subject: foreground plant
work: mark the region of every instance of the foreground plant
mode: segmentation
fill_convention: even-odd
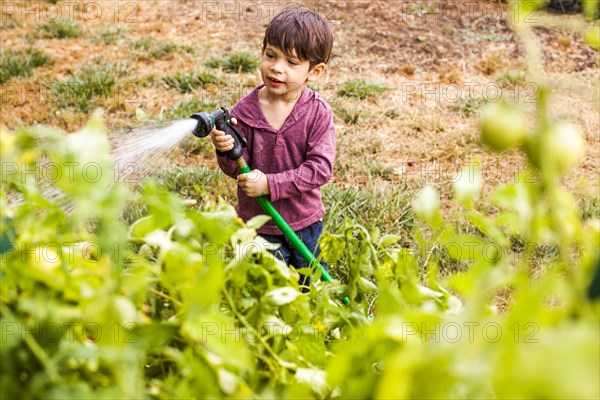
[[[102,121],[95,116],[82,131],[67,135],[51,130],[1,132],[2,184],[0,193],[2,226],[0,297],[2,398],[195,398],[218,397],[271,398],[599,398],[600,301],[586,297],[598,258],[599,220],[582,221],[572,196],[559,185],[560,177],[582,157],[583,142],[573,136],[577,129],[548,118],[549,87],[534,75],[541,89],[534,126],[509,144],[502,142],[498,150],[518,146],[538,168],[524,173],[516,183],[496,188],[489,201],[480,198],[481,172],[466,168],[454,184],[455,202],[443,216],[438,191],[428,186],[412,201],[413,229],[411,236],[382,235],[377,227],[365,227],[349,219],[323,238],[323,255],[335,274],[338,270],[345,285],[328,285],[314,279],[310,294],[298,291],[297,273],[270,256],[255,230],[266,220],[259,217],[244,224],[228,204],[207,202],[191,208],[182,198],[149,180],[137,196],[115,182]],[[149,214],[128,226],[119,217],[129,202],[144,204]],[[349,295],[349,307],[342,306],[334,300]],[[540,266],[538,252],[547,253]]]

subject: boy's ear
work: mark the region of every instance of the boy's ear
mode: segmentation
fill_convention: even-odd
[[[324,63],[320,63],[316,65],[309,71],[308,80],[308,81],[313,82],[317,80],[322,76],[326,69],[326,65]]]

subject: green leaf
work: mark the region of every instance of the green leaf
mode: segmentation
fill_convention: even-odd
[[[257,215],[246,222],[246,226],[249,228],[257,230],[261,227],[267,222],[271,219],[271,217],[267,215]]]
[[[295,377],[296,381],[300,383],[306,384],[311,387],[316,394],[321,398],[325,397],[329,389],[328,388],[326,376],[326,372],[320,369],[314,368],[298,368],[296,372]]]
[[[161,229],[165,228],[157,225],[157,219],[152,215],[141,218],[133,223],[129,228],[129,237],[133,239],[139,239],[144,238],[148,234],[153,231],[157,229]]]
[[[396,243],[402,239],[402,237],[398,235],[386,234],[387,235],[383,235],[379,241],[379,246],[384,247],[392,245]]]
[[[282,287],[272,290],[265,294],[264,299],[270,304],[277,306],[279,306],[293,302],[300,294],[295,288],[289,287]]]
[[[492,219],[488,218],[481,214],[476,211],[471,211],[466,214],[468,221],[474,224],[477,228],[491,239],[498,245],[503,248],[509,246],[509,241],[505,234],[499,229]]]

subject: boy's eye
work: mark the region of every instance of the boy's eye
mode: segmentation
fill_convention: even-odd
[[[266,56],[269,58],[274,58],[274,54],[270,53],[266,53]]]
[[[289,60],[288,62],[293,65],[298,65],[298,62],[293,60]]]

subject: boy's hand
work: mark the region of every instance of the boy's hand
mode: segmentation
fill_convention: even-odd
[[[217,150],[222,152],[226,152],[234,148],[234,140],[232,136],[214,128],[213,128],[210,133],[211,138],[213,143]],[[232,125],[237,125],[237,121],[235,118],[231,118]]]
[[[255,169],[249,173],[239,174],[237,178],[240,186],[246,195],[250,197],[258,197],[262,195],[266,195],[270,193],[268,183],[267,176],[259,170]]]

